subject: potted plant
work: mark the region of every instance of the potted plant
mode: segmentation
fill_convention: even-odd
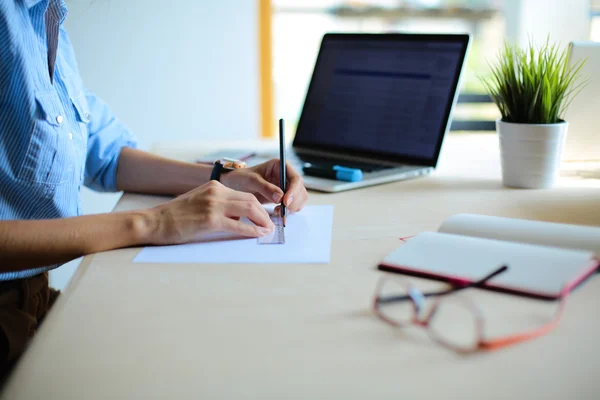
[[[568,123],[561,118],[571,100],[586,82],[581,81],[580,71],[584,61],[569,65],[568,49],[561,49],[548,41],[537,50],[532,41],[526,49],[506,42],[494,65],[490,65],[491,75],[489,79],[482,79],[484,85],[500,111],[502,117],[496,121],[496,128],[499,135],[503,182],[505,186],[525,188],[547,188],[553,185],[558,174],[564,141],[567,133]]]

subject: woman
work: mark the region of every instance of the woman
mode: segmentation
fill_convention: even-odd
[[[67,12],[64,0],[0,0],[0,367],[7,368],[20,355],[54,300],[57,293],[48,287],[47,271],[79,256],[127,246],[185,243],[211,231],[228,231],[251,237],[267,234],[274,227],[260,202],[284,202],[291,212],[300,211],[308,197],[301,178],[294,169],[288,168],[288,191],[284,194],[277,184],[279,180],[279,161],[274,159],[258,166],[221,174],[218,180],[210,180],[213,167],[169,160],[137,150],[135,137],[111,112],[105,103],[86,88],[80,76],[71,44],[62,24]],[[97,190],[179,195],[174,199],[155,208],[128,212],[81,216],[80,189],[82,184]],[[248,217],[255,225],[239,222],[240,217]]]

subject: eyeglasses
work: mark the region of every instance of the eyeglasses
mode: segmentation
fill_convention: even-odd
[[[458,296],[446,296],[468,288],[481,286],[490,279],[508,270],[508,266],[502,266],[480,280],[473,282],[458,283],[449,289],[433,292],[424,293],[404,280],[394,277],[384,276],[379,280],[375,294],[373,304],[374,311],[379,318],[393,326],[400,327],[412,324],[426,328],[432,339],[442,345],[458,352],[490,351],[538,337],[543,335],[555,328],[559,321],[563,311],[569,291],[565,289],[561,291],[558,308],[551,320],[543,326],[516,334],[492,339],[484,339],[484,317],[479,307],[468,299]],[[425,310],[425,299],[433,297],[437,298],[429,310]]]

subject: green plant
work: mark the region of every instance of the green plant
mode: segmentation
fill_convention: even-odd
[[[488,79],[481,80],[500,111],[503,121],[507,122],[533,124],[551,124],[561,122],[565,111],[573,97],[582,89],[587,82],[581,80],[580,72],[585,60],[581,60],[569,67],[568,49],[561,50],[556,44],[550,44],[548,39],[540,49],[536,49],[532,41],[526,49],[506,42],[500,52],[495,65],[490,64],[491,74]]]

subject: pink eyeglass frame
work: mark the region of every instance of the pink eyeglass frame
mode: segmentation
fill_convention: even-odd
[[[460,353],[467,353],[479,351],[492,351],[539,337],[551,331],[558,325],[566,304],[566,299],[570,293],[570,288],[564,288],[559,295],[559,303],[558,308],[551,321],[540,327],[515,334],[489,339],[484,338],[484,324],[485,320],[482,312],[474,303],[462,297],[444,298],[440,297],[471,287],[476,287],[495,276],[507,270],[508,266],[503,266],[486,277],[479,281],[432,293],[422,293],[424,297],[440,296],[434,303],[423,318],[419,318],[419,305],[411,295],[404,296],[397,301],[411,300],[413,312],[411,323],[426,329],[433,340],[446,347]],[[431,321],[438,309],[440,304],[446,301],[459,302],[471,311],[475,319],[477,340],[474,347],[463,347],[457,346],[443,339],[431,326]],[[393,277],[381,277],[377,284],[373,300],[373,309],[376,315],[383,321],[394,327],[401,327],[407,325],[389,318],[381,311],[380,307],[382,300],[380,294],[384,283],[392,278],[407,289],[407,293],[411,293],[410,289],[415,287],[406,284],[404,280]]]

